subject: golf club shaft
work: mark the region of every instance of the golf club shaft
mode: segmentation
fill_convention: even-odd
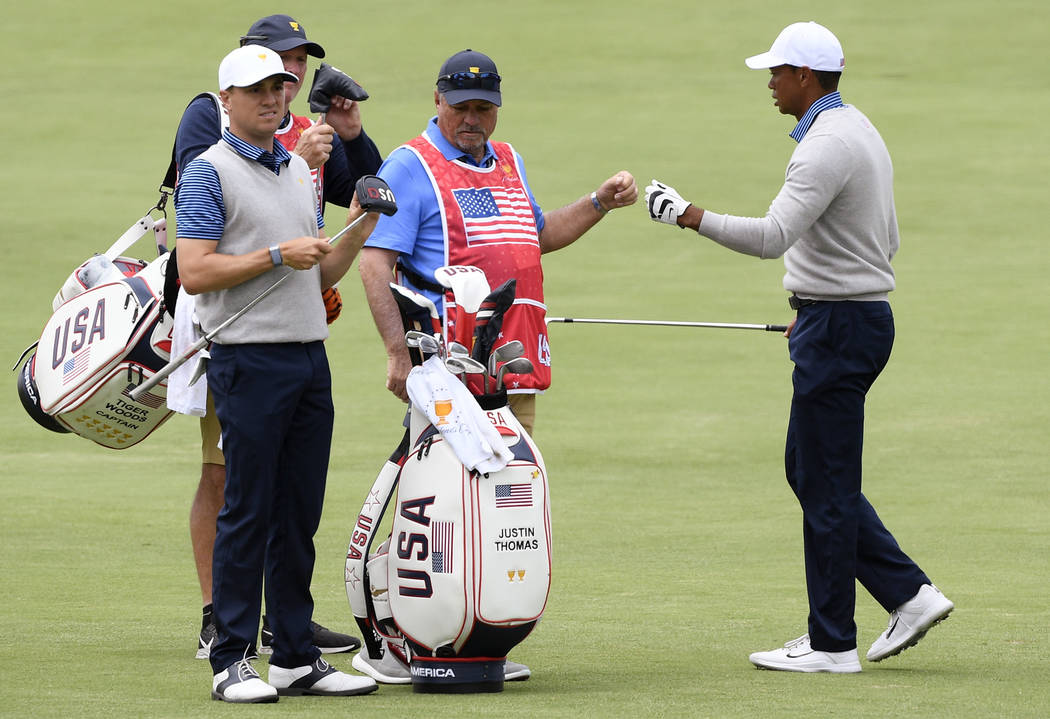
[[[574,318],[562,317],[545,317],[546,324],[555,323],[606,324],[656,326],[696,327],[709,328],[755,330],[773,332],[787,332],[787,325],[727,323],[644,320],[614,319]]]
[[[240,318],[273,292],[297,270],[290,270],[243,307],[224,321],[219,326],[202,337],[178,357],[172,359],[154,375],[129,392],[129,397],[136,402],[142,395],[157,385],[202,349],[206,347],[218,333]],[[332,246],[346,233],[366,217],[367,213],[363,213],[327,241]]]

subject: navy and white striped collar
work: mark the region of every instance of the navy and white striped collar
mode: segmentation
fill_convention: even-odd
[[[289,163],[292,157],[280,142],[274,141],[274,152],[270,152],[245,141],[239,138],[231,132],[227,127],[223,131],[223,139],[233,147],[238,153],[247,158],[258,162],[279,175],[280,165]]]
[[[820,98],[811,105],[790,134],[790,135],[796,142],[800,142],[808,131],[818,115],[824,110],[836,108],[845,106],[838,91],[834,91]]]

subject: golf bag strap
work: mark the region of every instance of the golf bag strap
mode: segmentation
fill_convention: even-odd
[[[203,92],[196,95],[187,105],[187,109],[195,100],[205,97],[210,97],[216,105],[217,119],[220,125],[220,136],[221,130],[229,126],[229,119],[228,115],[225,111],[217,94],[212,92]],[[176,158],[176,146],[173,140],[170,162],[161,184],[161,191],[164,188],[170,188],[174,190],[176,184],[178,173]]]
[[[447,289],[433,281],[428,280],[423,276],[407,267],[399,256],[396,263],[396,270],[415,287],[439,294],[443,296]]]
[[[111,261],[121,256],[130,247],[153,228],[154,222],[148,214],[140,218],[127,229],[104,254]]]

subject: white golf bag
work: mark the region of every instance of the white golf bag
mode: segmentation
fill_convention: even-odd
[[[148,214],[136,222],[105,254],[93,256],[70,275],[53,301],[53,314],[46,324],[32,353],[22,367],[18,379],[18,394],[27,412],[39,425],[56,432],[73,432],[107,448],[124,449],[142,441],[171,415],[166,405],[166,385],[160,385],[134,403],[127,393],[167,363],[171,346],[172,316],[164,310],[164,285],[170,256],[165,247],[165,219],[154,221]],[[155,234],[160,257],[149,263],[120,255],[151,229]]]
[[[357,518],[348,549],[346,564],[346,589],[353,613],[363,631],[367,653],[378,659],[386,646],[409,664],[414,691],[452,693],[502,691],[506,654],[532,631],[544,611],[551,582],[551,530],[547,475],[540,451],[506,405],[506,392],[476,397],[485,415],[514,456],[503,470],[484,474],[467,469],[436,427],[414,404],[410,411],[410,425],[402,444],[380,472]],[[392,501],[394,509],[390,536],[374,549],[381,520]]]

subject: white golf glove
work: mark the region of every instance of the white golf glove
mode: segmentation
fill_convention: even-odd
[[[651,219],[668,224],[677,226],[677,220],[692,204],[682,198],[674,188],[653,179],[646,189],[645,193],[646,203]]]

